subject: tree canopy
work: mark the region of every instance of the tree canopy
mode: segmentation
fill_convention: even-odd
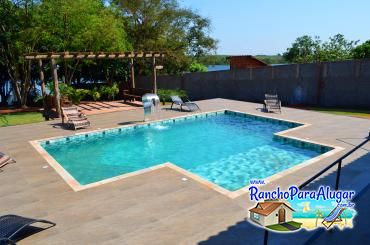
[[[367,41],[353,49],[353,54],[354,58],[361,59],[366,58],[370,58],[370,40]]]
[[[34,90],[37,80],[37,69],[29,62],[24,60],[23,55],[30,52],[90,51],[128,51],[132,50],[143,51],[155,50],[167,52],[167,57],[164,61],[164,73],[178,73],[187,71],[194,60],[215,50],[217,42],[209,35],[210,21],[190,9],[180,7],[178,0],[144,0],[140,1],[132,0],[23,0],[19,1],[9,0],[1,0],[0,9],[0,71],[6,71],[6,75],[1,74],[0,89],[1,97],[8,97],[8,93],[4,92],[5,85],[10,79],[12,89],[17,99],[19,105],[27,105],[29,91]],[[124,79],[127,73],[126,69],[128,64],[124,61],[59,61],[59,68],[63,80],[68,83],[73,83],[85,80],[91,81],[101,79],[109,82],[118,77]],[[147,64],[143,61],[137,70],[143,75],[149,70]]]
[[[35,11],[34,25],[33,29],[38,32],[38,50],[42,52],[59,51],[123,51],[131,49],[131,44],[127,41],[127,37],[122,19],[110,8],[106,7],[101,0],[44,0]]]
[[[167,57],[165,60],[164,71],[168,73],[179,73],[187,70],[192,62],[192,60],[207,54],[216,48],[217,41],[209,36],[210,25],[210,21],[196,13],[190,9],[181,8],[177,0],[144,0],[140,1],[132,0],[113,0],[110,4],[120,12],[125,20],[128,37],[132,45],[135,50],[159,50],[167,52]]]
[[[286,60],[290,62],[299,63],[321,62],[326,61],[334,61],[345,60],[353,58],[353,51],[358,41],[350,41],[346,39],[343,34],[337,34],[336,36],[330,37],[328,41],[324,42],[321,41],[320,37],[317,36],[313,37],[307,35],[300,37],[298,37],[292,45],[283,55]]]

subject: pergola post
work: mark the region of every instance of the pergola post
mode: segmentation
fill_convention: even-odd
[[[39,73],[41,84],[41,89],[43,101],[44,115],[45,115],[47,108],[46,93],[45,80],[43,68],[43,64],[41,59],[38,60],[39,69]]]
[[[57,117],[60,118],[61,116],[60,98],[59,86],[57,70],[57,66],[55,61],[56,60],[52,58],[51,61],[52,68],[52,72],[54,87],[54,92],[55,102]]]
[[[130,74],[131,81],[131,85],[134,90],[135,86],[135,81],[134,66],[134,60],[132,57],[130,60],[130,72],[131,76]]]
[[[156,61],[155,56],[153,56],[152,61],[153,77],[153,90],[154,94],[157,94],[157,83],[156,68]]]

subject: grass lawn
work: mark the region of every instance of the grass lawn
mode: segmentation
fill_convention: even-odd
[[[10,126],[17,125],[33,123],[44,121],[44,119],[41,112],[19,112],[18,113],[6,114],[0,114],[0,127]]]
[[[265,227],[272,230],[281,231],[290,231],[289,229],[285,227],[280,225],[281,224],[277,224],[273,225],[267,226]]]
[[[290,231],[289,229],[279,224],[275,224],[275,225],[266,226],[266,228],[273,230],[280,231]],[[293,221],[288,222],[286,223],[288,224],[297,228],[297,229],[301,228],[302,223],[300,223]]]
[[[289,224],[297,228],[301,228],[302,223],[297,222],[293,221],[289,221],[291,222],[286,222]]]
[[[315,107],[301,107],[303,108],[297,107],[300,109],[314,110],[315,111],[327,113],[331,114],[348,116],[357,117],[363,118],[370,119],[370,110],[366,110],[350,109],[333,108]]]

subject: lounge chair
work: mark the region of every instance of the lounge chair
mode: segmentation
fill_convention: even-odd
[[[76,106],[73,106],[69,107],[63,107],[61,108],[62,112],[62,122],[63,124],[66,123],[70,126],[75,130],[79,128],[83,128],[91,126],[90,125],[90,123],[86,117],[82,112],[80,112]]]
[[[1,168],[10,163],[15,163],[16,161],[9,156],[5,154],[0,152],[0,172],[2,171]]]
[[[171,110],[173,107],[173,105],[177,105],[180,106],[180,110],[182,111],[182,107],[185,106],[191,111],[193,111],[200,110],[199,106],[195,103],[188,100],[185,102],[178,96],[171,96],[172,103],[171,106]]]
[[[281,113],[281,102],[278,97],[278,95],[265,94],[264,106],[264,110],[268,112],[280,111],[278,112]]]
[[[44,229],[48,229],[56,225],[55,223],[46,220],[38,219],[27,218],[25,217],[14,215],[6,215],[4,216],[0,216],[0,244],[12,244],[16,244],[15,240],[14,239],[21,231],[35,223],[41,223],[50,224],[50,226]]]
[[[337,222],[341,222],[342,220],[341,215],[345,208],[341,207],[338,204],[331,212],[327,217],[326,216],[322,222],[322,224],[328,229],[329,229],[333,223]]]

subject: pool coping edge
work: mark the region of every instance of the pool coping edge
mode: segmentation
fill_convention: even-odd
[[[178,166],[171,162],[167,162],[143,169],[109,178],[99,181],[84,185],[82,185],[66,170],[41,146],[41,142],[55,139],[106,131],[113,129],[132,127],[138,125],[142,125],[179,119],[198,115],[229,111],[264,118],[298,124],[301,125],[275,133],[274,136],[282,137],[317,145],[321,145],[332,149],[315,157],[272,175],[264,178],[266,184],[270,183],[293,173],[307,166],[337,153],[345,149],[345,148],[304,138],[287,135],[289,133],[311,126],[312,124],[287,119],[283,119],[262,115],[252,113],[248,113],[232,109],[218,109],[220,110],[215,110],[178,116],[169,118],[149,121],[145,121],[122,126],[99,129],[62,136],[58,136],[28,141],[35,149],[48,163],[62,178],[75,192],[85,190],[105,184],[150,172],[166,167],[176,171],[228,197],[233,199],[247,193],[249,188],[252,185],[247,185],[235,191],[230,191],[199,176]]]

